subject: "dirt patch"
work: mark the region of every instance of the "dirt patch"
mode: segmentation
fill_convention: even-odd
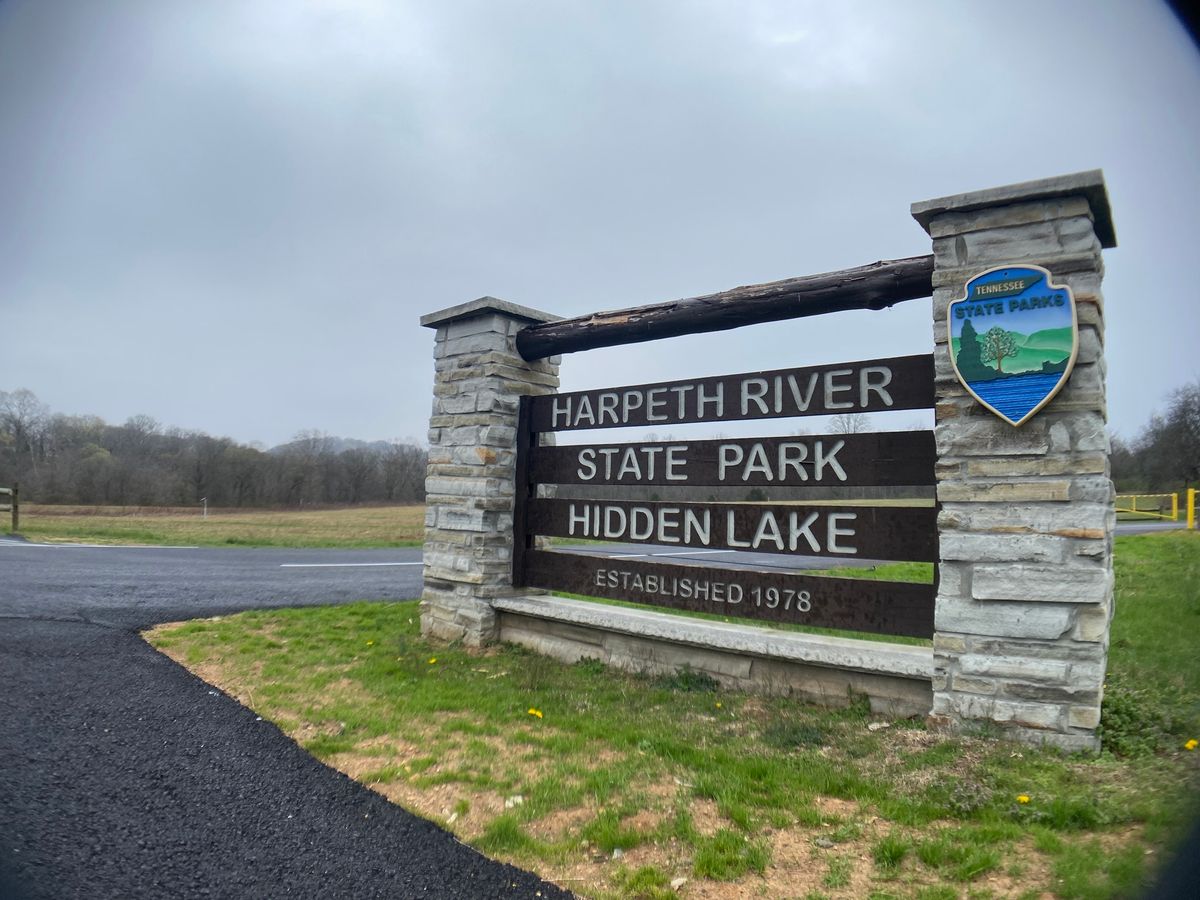
[[[359,683],[348,678],[341,678],[329,683],[320,689],[320,695],[309,699],[313,709],[318,710],[347,703],[365,706],[369,704],[373,699],[372,695]]]
[[[729,824],[720,814],[717,804],[712,800],[701,798],[693,798],[688,805],[693,825],[697,832],[705,836],[712,836],[719,830]]]
[[[407,781],[393,781],[384,783],[370,783],[368,787],[400,806],[444,826],[466,841],[477,840],[483,833],[488,823],[505,812],[504,799],[494,792],[475,790],[462,784],[452,783],[429,786],[419,786]],[[457,811],[466,802],[466,812]]]
[[[813,804],[823,817],[836,818],[844,820],[852,820],[859,814],[860,808],[856,802],[830,797],[817,797]]]
[[[326,721],[318,723],[303,721],[286,732],[291,738],[302,745],[319,737],[332,737],[342,734],[345,729],[345,723],[340,722]]]
[[[528,830],[531,835],[544,841],[558,841],[579,833],[580,829],[594,818],[597,811],[593,805],[556,810],[530,823]]]

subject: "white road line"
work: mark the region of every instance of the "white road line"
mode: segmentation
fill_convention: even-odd
[[[7,541],[0,541],[0,546],[36,548],[41,549],[74,549],[79,548],[125,550],[132,549],[191,550],[200,549],[200,546],[184,545],[129,545],[77,543],[42,543]]]
[[[293,564],[280,564],[280,568],[312,568],[335,567],[372,567],[395,566],[411,566],[422,565],[424,561],[414,561],[410,562],[376,562],[354,563],[315,563]]]

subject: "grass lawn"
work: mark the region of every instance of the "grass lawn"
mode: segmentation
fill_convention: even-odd
[[[321,510],[210,510],[206,518],[198,508],[92,507],[23,504],[21,508],[20,533],[31,540],[124,544],[357,548],[419,546],[424,539],[424,506],[361,507]]]
[[[920,721],[876,722],[861,703],[836,712],[775,698],[728,693],[691,671],[656,679],[610,671],[594,661],[567,666],[510,646],[479,654],[423,641],[415,602],[262,612],[162,626],[146,634],[151,643],[274,722],[313,754],[392,800],[439,823],[491,856],[520,864],[587,897],[1108,897],[1137,893],[1197,811],[1200,753],[1184,749],[1187,739],[1200,736],[1200,663],[1192,642],[1200,621],[1200,535],[1177,532],[1117,539],[1118,602],[1104,715],[1105,752],[1096,757],[1066,757],[1001,741],[986,734],[950,736],[927,731]]]

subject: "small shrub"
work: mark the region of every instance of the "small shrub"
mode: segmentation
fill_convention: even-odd
[[[597,658],[588,657],[579,660],[576,664],[577,669],[589,675],[601,675],[608,671],[608,668],[603,661]]]
[[[951,784],[946,801],[947,808],[958,818],[969,818],[991,805],[994,795],[992,790],[979,782],[972,779],[954,779]]]
[[[687,665],[677,670],[673,675],[664,679],[665,686],[670,690],[688,693],[711,693],[716,691],[719,687],[717,680],[707,673],[693,670]]]
[[[1148,756],[1159,750],[1173,746],[1187,727],[1178,712],[1178,702],[1167,694],[1166,688],[1135,687],[1128,685],[1119,677],[1110,676],[1104,695],[1098,732],[1103,749],[1119,756],[1130,757]]]

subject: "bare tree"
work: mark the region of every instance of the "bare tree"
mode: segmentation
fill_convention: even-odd
[[[414,444],[394,441],[384,453],[382,463],[383,492],[386,499],[395,502],[411,502],[424,500],[424,484],[427,455],[426,451]]]
[[[12,449],[19,461],[23,454],[36,477],[44,428],[49,417],[49,409],[29,389],[19,389],[13,392],[0,392],[0,430],[10,435]]]
[[[1167,412],[1162,415],[1155,414],[1134,446],[1143,473],[1149,485],[1173,488],[1178,485],[1186,488],[1200,482],[1200,379],[1175,390],[1169,395]]]
[[[864,413],[853,412],[834,415],[830,421],[831,432],[839,434],[853,434],[867,432],[871,430],[869,419]]]

